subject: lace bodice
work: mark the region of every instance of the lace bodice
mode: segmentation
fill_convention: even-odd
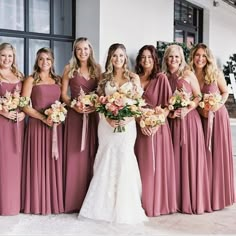
[[[106,95],[110,95],[117,91],[118,91],[125,94],[132,93],[134,92],[132,91],[136,91],[136,92],[141,95],[143,94],[143,90],[141,86],[136,85],[134,82],[130,81],[128,81],[123,84],[119,87],[118,88],[115,84],[114,87],[111,82],[112,81],[108,81],[105,86],[105,93]]]

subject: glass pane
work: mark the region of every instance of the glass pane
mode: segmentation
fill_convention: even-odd
[[[58,0],[56,5],[55,3],[54,6],[54,34],[65,35],[72,36],[72,0]]]
[[[174,16],[175,20],[180,20],[180,12],[181,8],[180,5],[181,5],[179,1],[175,1],[174,10]]]
[[[183,23],[187,23],[187,12],[188,14],[187,4],[186,3],[182,3],[181,20]]]
[[[16,63],[19,70],[23,73],[24,73],[24,39],[22,38],[6,37],[2,37],[1,35],[0,40],[0,44],[4,42],[12,44],[12,45],[16,50]]]
[[[184,34],[183,30],[177,30],[176,28],[175,32],[174,41],[176,42],[183,43],[184,41]]]
[[[55,65],[55,69],[57,74],[62,75],[63,71],[65,65],[68,64],[72,54],[72,43],[70,42],[61,42],[55,41],[54,43],[54,47]]]
[[[33,71],[33,67],[35,62],[36,54],[39,49],[43,47],[50,47],[50,42],[48,40],[44,40],[30,39],[29,42],[29,67],[28,67],[29,69],[28,74],[31,74]]]
[[[50,0],[30,0],[29,3],[29,30],[30,32],[47,33],[47,34],[50,33]]]
[[[188,22],[189,24],[193,24],[193,8],[189,6],[188,9]]]
[[[186,41],[187,47],[191,48],[194,43],[195,45],[195,34],[193,33],[187,33],[187,40]]]
[[[8,0],[6,1],[0,0],[0,10],[1,8],[0,15],[0,28],[4,29],[17,30],[23,31],[24,29],[24,0]]]

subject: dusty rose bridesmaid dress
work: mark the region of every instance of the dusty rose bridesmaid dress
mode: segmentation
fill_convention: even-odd
[[[15,122],[4,117],[5,116],[0,115],[0,215],[15,215],[20,213],[21,185],[21,178],[22,156],[23,145],[24,127],[24,121],[19,122]],[[13,92],[16,88],[17,85],[20,90],[23,82],[21,82],[14,84],[10,83],[6,83],[1,81],[0,86],[0,96],[5,96],[6,91]]]
[[[173,147],[168,120],[166,120],[166,124],[159,127],[159,128],[156,134],[152,136],[146,136],[142,134],[139,124],[137,124],[137,137],[135,147],[135,151],[138,161],[142,183],[142,205],[148,217],[152,217],[160,215],[173,213],[176,212],[176,196],[175,173],[174,156]],[[163,74],[159,73],[156,78],[151,80],[145,90],[143,96],[149,107],[164,106],[168,104],[168,100],[172,93],[167,77]]]
[[[46,125],[41,120],[30,117],[29,118],[25,136],[23,163],[22,199],[22,210],[24,213],[39,214],[55,214],[64,212],[63,199],[63,170],[62,163],[63,165],[62,146],[62,124],[57,126],[57,136],[59,156],[57,160],[52,157],[52,140],[53,128]],[[31,98],[32,106],[37,110],[41,112],[50,107],[55,101],[60,99],[60,87],[56,84],[51,85],[44,84],[33,86]]]
[[[65,212],[79,212],[88,189],[92,176],[94,160],[96,154],[98,143],[97,136],[98,118],[98,114],[95,112],[88,114],[86,118],[83,114],[78,113],[72,109],[69,109],[65,125],[64,145],[65,149],[64,153],[65,157]],[[73,78],[70,79],[69,84],[72,99],[77,97],[80,92],[81,87],[86,94],[90,92],[95,91],[97,86],[97,81],[93,79],[86,80],[84,77],[79,75],[80,74],[75,74]],[[84,147],[81,146],[82,142],[83,124],[84,126]],[[87,124],[82,122],[86,121],[87,118]]]
[[[222,106],[219,110],[214,113],[210,112],[208,118],[209,119],[202,117],[203,128],[205,137],[208,169],[210,186],[211,203],[213,210],[218,210],[222,209],[227,206],[232,205],[235,201],[234,179],[233,164],[232,141],[231,131],[230,127],[229,116],[226,107]],[[216,83],[208,84],[210,85],[205,84],[201,90],[202,93],[219,93],[219,91]]]
[[[183,213],[194,214],[201,214],[205,212],[210,212],[212,211],[211,207],[208,174],[206,154],[203,130],[200,117],[196,109],[194,109],[187,114],[183,119],[177,118],[173,119],[169,119],[170,127],[171,130],[175,157],[176,184],[177,198],[177,210]],[[173,93],[177,87],[177,89],[185,89],[187,93],[192,93],[190,84],[185,79],[178,78],[176,74],[168,76]]]

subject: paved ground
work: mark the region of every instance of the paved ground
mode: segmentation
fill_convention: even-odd
[[[150,218],[149,222],[144,225],[132,226],[125,226],[102,223],[78,221],[77,214],[66,214],[43,216],[19,214],[18,216],[0,216],[0,235],[58,235],[85,236],[98,236],[96,235],[105,236],[146,236],[169,235],[189,235],[193,234],[208,235],[216,234],[221,235],[232,234],[236,235],[236,203],[234,205],[223,210],[201,215],[174,214],[160,217]],[[234,162],[235,178],[236,183],[236,119],[230,121],[231,122],[233,141]]]

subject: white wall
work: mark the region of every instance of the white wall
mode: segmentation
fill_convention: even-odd
[[[131,61],[132,67],[139,48],[146,44],[153,44],[155,47],[157,41],[165,41],[169,42],[173,41],[174,4],[174,0],[77,0],[77,15],[76,22],[77,28],[76,36],[87,36],[90,40],[94,47],[97,59],[102,66],[104,66],[109,46],[115,42],[124,43]],[[203,42],[207,44],[212,50],[217,60],[219,66],[222,67],[232,54],[236,52],[236,32],[235,28],[236,16],[236,9],[219,0],[219,7],[213,7],[213,0],[188,0],[204,9],[204,23]]]
[[[104,65],[108,49],[110,45],[116,42],[123,43],[126,47],[132,65],[139,49],[146,44],[151,44],[156,45],[156,41],[160,40],[165,41],[173,41],[173,0],[101,0],[100,11],[101,9],[100,20],[100,56],[99,60],[102,65]]]
[[[95,54],[96,59],[99,60],[100,42],[100,0],[77,0],[76,3],[76,37],[87,37],[93,46]]]

